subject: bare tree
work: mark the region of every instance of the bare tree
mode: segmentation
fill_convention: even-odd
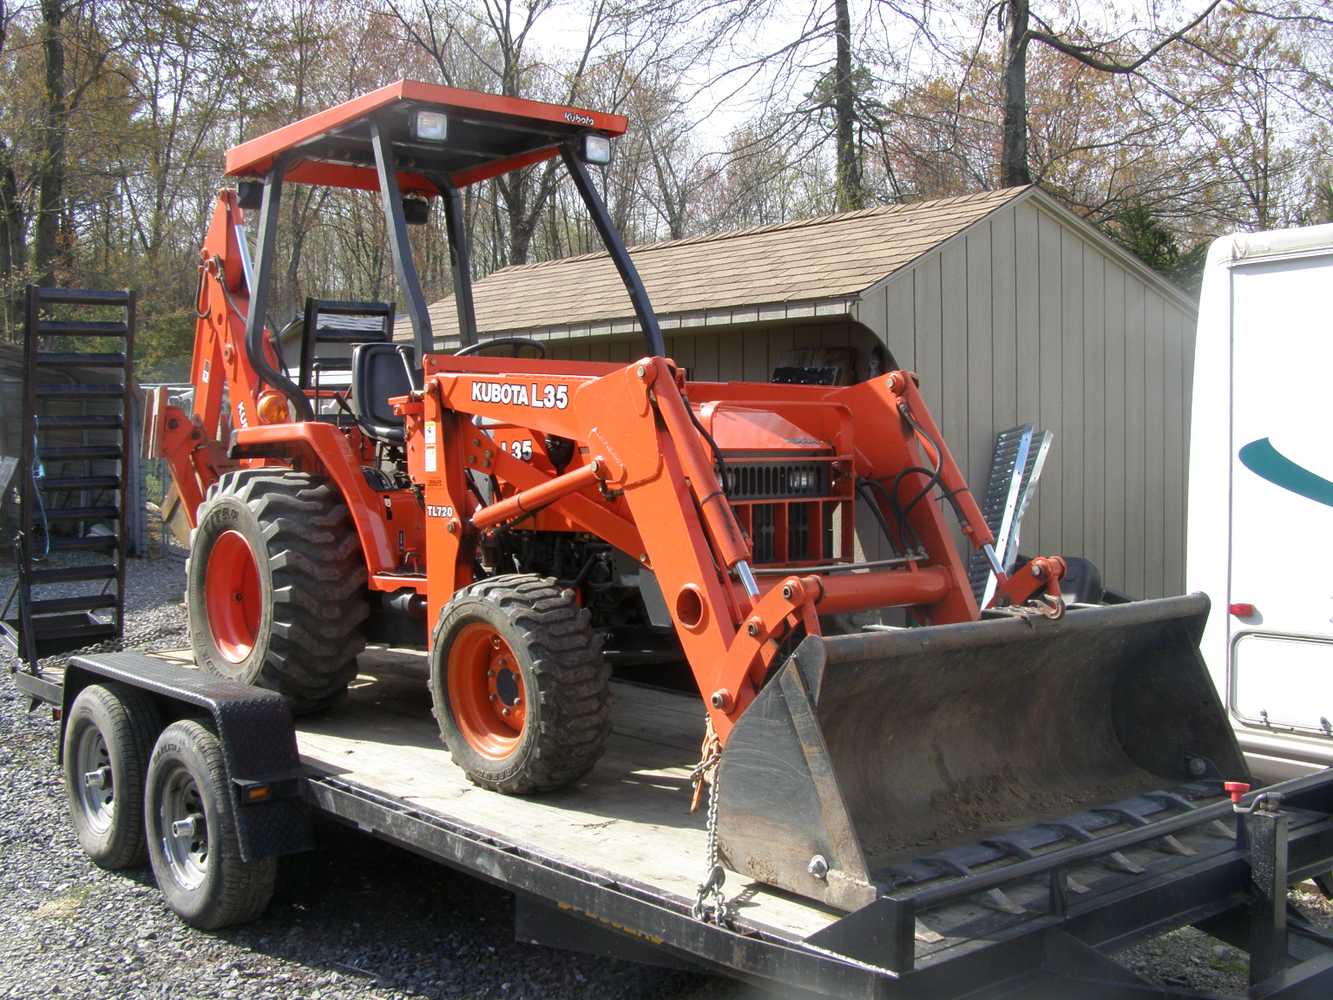
[[[1040,15],[1032,11],[1029,0],[1003,0],[997,11],[1005,27],[1005,65],[1003,74],[1001,184],[1007,186],[1028,184],[1032,179],[1028,163],[1028,109],[1026,97],[1027,57],[1030,45],[1035,42],[1048,47],[1092,69],[1109,74],[1135,74],[1170,45],[1181,40],[1205,21],[1223,0],[1210,0],[1198,14],[1173,30],[1150,30],[1147,43],[1136,47],[1129,32],[1113,38],[1090,39],[1079,23],[1061,31]]]
[[[55,284],[55,268],[60,220],[64,205],[65,151],[68,112],[65,75],[65,48],[63,35],[64,7],[62,0],[41,0],[42,42],[44,57],[44,112],[42,145],[38,176],[39,190],[33,258],[33,267],[37,282],[47,285]]]

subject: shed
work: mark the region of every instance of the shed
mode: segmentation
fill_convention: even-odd
[[[633,248],[632,254],[660,320],[671,356],[697,379],[765,379],[783,353],[804,346],[852,346],[871,359],[877,348],[888,353],[884,363],[917,371],[925,395],[974,491],[984,491],[996,433],[1027,421],[1056,435],[1035,502],[1024,521],[1023,551],[1087,556],[1101,568],[1105,582],[1134,596],[1155,597],[1183,589],[1188,418],[1196,303],[1038,187],[1030,186],[867,210]],[[502,269],[475,284],[476,314],[482,336],[521,336],[543,340],[554,357],[632,361],[643,350],[632,311],[609,256],[599,253]],[[432,326],[441,345],[456,343],[457,325],[452,298],[431,305]]]

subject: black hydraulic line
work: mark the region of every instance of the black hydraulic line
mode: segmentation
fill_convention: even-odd
[[[250,289],[250,300],[247,312],[244,345],[250,364],[263,381],[282,392],[293,405],[301,420],[314,420],[313,409],[301,389],[283,373],[273,368],[268,362],[263,349],[263,339],[268,293],[276,245],[285,161],[279,158],[264,179],[254,275],[254,287]],[[226,289],[225,275],[219,275],[222,286]]]
[[[470,347],[477,344],[477,331],[471,277],[470,250],[460,190],[446,179],[432,178],[441,194],[444,205],[446,229],[461,347]]]
[[[641,279],[603,202],[597,193],[578,151],[572,144],[561,145],[561,156],[575,185],[589,211],[593,222],[626,287],[644,336],[649,357],[665,357],[666,351],[658,321]]]
[[[386,220],[397,281],[406,301],[407,310],[413,330],[417,356],[415,361],[419,367],[428,354],[434,353],[434,341],[426,303],[412,256],[392,143],[385,137],[382,123],[372,118],[369,123],[371,142],[378,176],[380,197]]]

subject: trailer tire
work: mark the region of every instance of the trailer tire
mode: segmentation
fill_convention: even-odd
[[[81,847],[99,867],[112,870],[143,866],[147,860],[143,806],[146,768],[153,744],[163,725],[156,705],[146,693],[121,683],[87,686],[75,698],[66,719],[62,747],[63,775],[71,822]],[[87,776],[100,771],[96,786]]]
[[[188,606],[191,640],[196,663],[214,674],[276,691],[287,697],[294,714],[308,714],[338,700],[357,671],[357,656],[365,647],[365,623],[369,613],[364,556],[351,516],[339,493],[320,477],[286,470],[258,469],[227,473],[211,490],[200,510],[187,565]]]
[[[589,613],[577,605],[574,594],[551,579],[525,573],[499,576],[474,584],[457,593],[443,609],[431,639],[430,684],[436,719],[454,761],[477,786],[509,794],[540,793],[564,787],[586,775],[601,755],[610,731],[610,669],[591,626]]]
[[[274,888],[278,860],[272,857],[246,862],[241,858],[236,818],[219,738],[205,725],[195,720],[182,720],[167,727],[158,739],[149,762],[145,796],[145,813],[150,863],[159,886],[170,908],[192,927],[209,930],[255,920],[269,904]],[[176,825],[186,820],[192,827],[182,830]]]

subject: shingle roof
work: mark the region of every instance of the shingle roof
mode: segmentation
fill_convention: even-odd
[[[853,297],[1028,190],[1025,186],[952,198],[894,205],[738,231],[631,247],[631,254],[659,316],[702,310]],[[602,252],[502,269],[475,284],[474,295],[479,332],[490,335],[611,321],[633,317],[629,300],[608,254]],[[438,339],[457,336],[457,321],[452,297],[430,306],[433,330]],[[406,317],[399,317],[397,336],[406,334]]]

